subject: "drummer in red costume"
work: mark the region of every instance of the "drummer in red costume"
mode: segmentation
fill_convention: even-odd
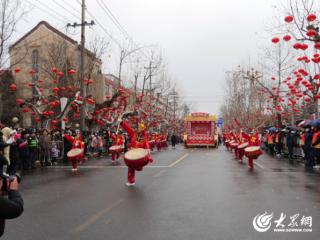
[[[119,120],[121,121],[121,127],[127,132],[130,137],[131,141],[130,142],[130,148],[142,148],[150,150],[146,129],[145,125],[142,123],[139,124],[139,128],[137,132],[134,131],[130,126],[128,122]],[[142,171],[144,167],[137,169],[128,166],[128,177],[126,185],[131,186],[135,185],[135,171]],[[149,152],[148,157],[149,162],[153,162],[153,161],[151,156]]]
[[[250,136],[246,133],[241,130],[240,135],[240,142],[238,146],[238,152],[239,162],[242,162],[243,160],[244,152],[244,148],[248,146],[249,146],[249,145],[248,141],[249,143]]]
[[[261,143],[259,137],[258,132],[257,132],[254,130],[252,134],[250,136],[249,143],[249,147],[256,146],[260,147]],[[253,170],[253,158],[250,158],[249,156],[248,161],[248,165],[249,169]]]
[[[113,141],[113,145],[111,146],[117,146],[122,147],[118,149],[120,150],[114,151],[111,152],[112,156],[112,163],[116,163],[114,162],[120,157],[120,153],[123,149],[124,141],[124,137],[120,134],[112,134],[111,137]]]
[[[84,154],[84,150],[85,146],[80,133],[76,133],[78,134],[74,137],[70,136],[72,135],[64,134],[64,138],[72,144],[72,150],[74,149],[78,149],[82,150],[80,154],[70,157],[68,154],[68,158],[72,165],[72,171],[77,171],[78,169],[78,163],[83,161]]]

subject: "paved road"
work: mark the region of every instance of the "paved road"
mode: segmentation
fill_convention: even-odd
[[[136,240],[183,240],[242,239],[318,239],[320,235],[320,173],[307,173],[301,165],[290,166],[286,161],[263,156],[258,160],[254,172],[249,172],[245,164],[240,164],[223,147],[219,149],[185,149],[181,148],[153,154],[155,162],[137,175],[137,186],[130,188],[124,186],[126,179],[126,168],[122,165],[110,167],[110,160],[102,159],[88,162],[78,173],[72,173],[69,168],[60,167],[38,170],[25,176],[21,189],[25,202],[25,212],[18,220],[8,221],[4,239],[45,240],[89,239]],[[275,214],[273,220],[280,218],[281,211],[286,214],[285,224],[289,225],[289,217],[297,213],[306,216],[312,216],[312,233],[274,233],[275,222],[267,232],[261,233],[253,229],[252,221],[255,216],[266,212]]]

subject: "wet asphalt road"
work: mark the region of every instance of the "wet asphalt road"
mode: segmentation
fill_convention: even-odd
[[[319,239],[320,233],[320,173],[307,173],[301,165],[290,166],[286,161],[264,155],[257,161],[253,172],[248,171],[246,164],[241,164],[234,160],[234,155],[228,152],[222,147],[218,149],[186,149],[181,148],[153,154],[155,162],[136,175],[137,185],[128,189],[124,184],[126,180],[126,169],[123,165],[111,166],[110,159],[102,159],[87,162],[78,173],[71,173],[70,168],[58,167],[39,170],[25,174],[21,189],[25,202],[25,211],[19,219],[7,221],[6,232],[3,239],[46,240],[82,239],[143,240],[180,240],[242,239]],[[312,233],[273,233],[274,222],[268,232],[260,233],[254,229],[252,223],[254,217],[265,212],[274,213],[274,220],[278,219],[283,211],[287,216],[284,222],[287,226],[291,216],[297,213],[306,216],[312,216]]]

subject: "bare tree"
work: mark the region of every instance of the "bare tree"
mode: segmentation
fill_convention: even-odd
[[[16,27],[19,21],[27,12],[24,6],[22,6],[22,1],[20,0],[1,0],[0,7],[0,69],[2,69],[8,62],[9,61],[8,52],[11,38],[16,31]]]

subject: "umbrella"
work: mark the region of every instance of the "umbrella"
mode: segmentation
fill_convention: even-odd
[[[310,126],[316,127],[319,127],[320,125],[320,119],[317,119],[310,121],[309,125],[310,123]]]
[[[293,131],[291,130],[296,131],[297,131],[301,130],[301,127],[295,126],[287,126],[287,129]]]
[[[305,120],[301,121],[298,125],[300,127],[306,128],[307,127],[312,126],[310,125],[311,121],[312,120]]]
[[[276,132],[277,130],[275,127],[271,127],[267,130],[269,130],[269,132]]]

